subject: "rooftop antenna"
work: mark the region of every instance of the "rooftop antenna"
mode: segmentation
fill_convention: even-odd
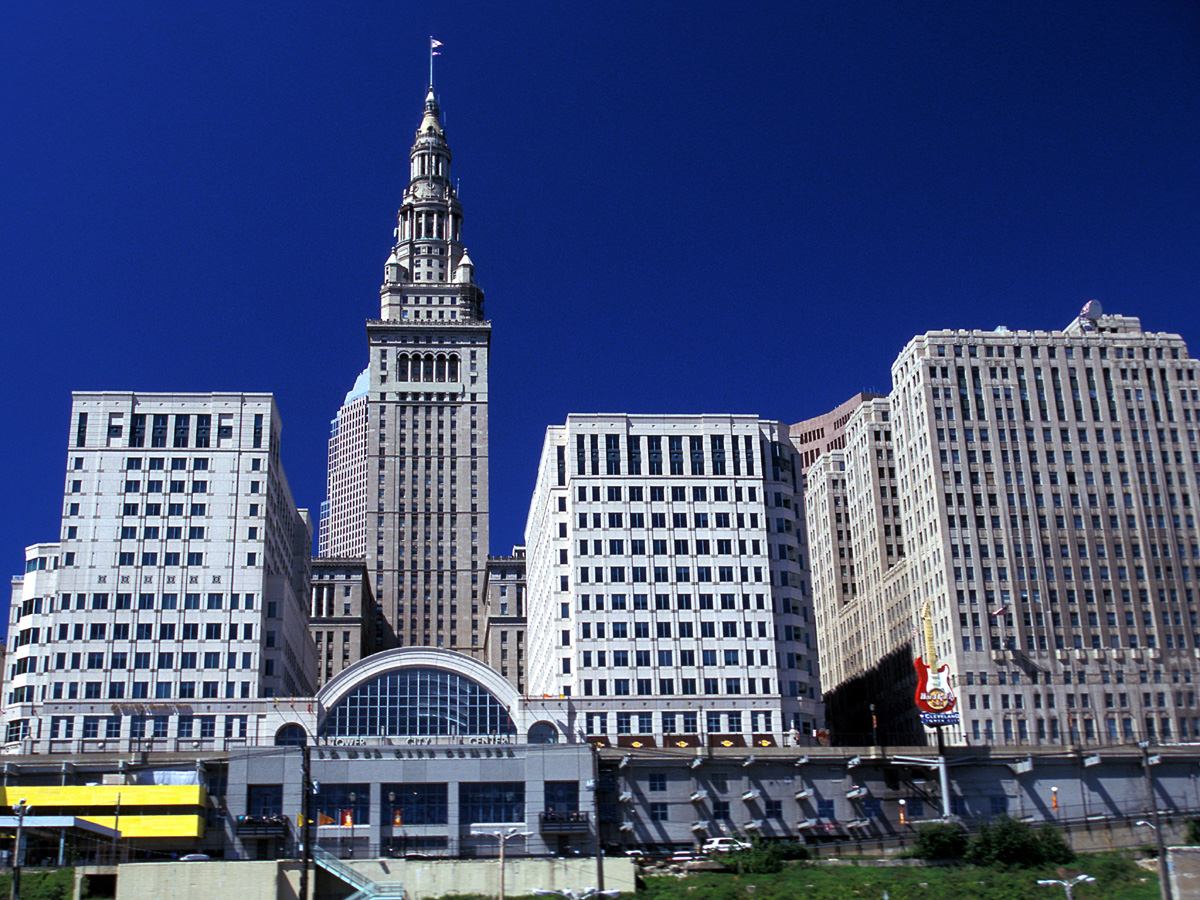
[[[434,85],[433,70],[433,57],[441,55],[440,51],[437,48],[444,46],[441,42],[430,36],[430,49],[429,72],[429,83],[431,87]]]

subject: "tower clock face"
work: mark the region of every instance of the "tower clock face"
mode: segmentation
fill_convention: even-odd
[[[430,182],[423,182],[418,187],[417,191],[418,195],[425,198],[436,197],[440,196],[442,192],[440,186]]]

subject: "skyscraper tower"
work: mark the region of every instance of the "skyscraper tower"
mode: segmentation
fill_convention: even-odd
[[[395,244],[385,266],[380,318],[367,323],[369,346],[366,456],[368,483],[362,522],[366,562],[379,605],[400,646],[438,646],[481,655],[483,642],[482,594],[488,547],[488,409],[487,376],[490,325],[483,317],[483,292],[474,284],[474,267],[462,244],[462,209],[449,176],[451,156],[431,86],[410,156],[410,181],[399,208]]]

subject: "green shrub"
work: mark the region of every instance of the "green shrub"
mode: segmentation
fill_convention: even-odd
[[[952,823],[926,822],[919,827],[912,852],[908,855],[919,859],[932,860],[958,859],[962,857],[967,850],[968,838],[966,831],[961,825]]]
[[[74,892],[74,870],[69,868],[55,870],[31,872],[23,871],[21,875],[20,888],[21,900],[71,900]],[[0,875],[0,895],[8,896],[10,892],[11,874]]]
[[[783,869],[783,859],[775,844],[756,840],[749,849],[734,851],[720,855],[720,860],[726,867],[740,874],[762,874],[777,873]]]
[[[965,858],[970,863],[982,866],[994,865],[1027,868],[1051,864],[1061,864],[1069,862],[1074,858],[1074,854],[1056,829],[1048,823],[1035,830],[1028,824],[1004,815],[989,823],[985,823],[977,834],[969,841]]]
[[[1106,888],[1110,885],[1136,881],[1145,874],[1132,860],[1118,853],[1107,853],[1096,855],[1080,861],[1079,865],[1084,867],[1086,872],[1096,879],[1097,885],[1102,888]]]
[[[1190,819],[1187,823],[1187,828],[1186,839],[1188,844],[1200,844],[1200,820],[1194,819]]]
[[[781,860],[795,861],[796,860],[808,860],[811,854],[808,847],[802,841],[782,841],[772,844],[775,850]]]

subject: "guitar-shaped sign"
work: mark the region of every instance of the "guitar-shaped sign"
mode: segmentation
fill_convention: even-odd
[[[915,702],[921,713],[922,721],[927,725],[937,725],[957,724],[960,716],[954,711],[957,699],[949,683],[948,663],[938,668],[930,605],[927,601],[922,607],[921,614],[925,642],[924,655],[915,659],[914,663],[918,676],[918,682],[915,693]]]

